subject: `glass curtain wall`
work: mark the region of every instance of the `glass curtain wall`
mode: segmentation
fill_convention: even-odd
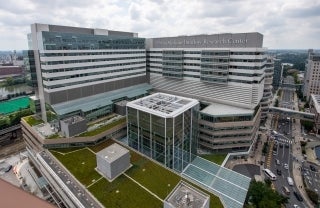
[[[173,118],[166,118],[151,114],[128,107],[127,106],[128,132],[128,142],[129,146],[170,168],[180,172],[193,160],[196,154],[197,144],[196,142],[198,133],[197,120],[197,112],[194,107]]]

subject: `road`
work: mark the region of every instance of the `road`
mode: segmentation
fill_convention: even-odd
[[[301,207],[308,207],[305,202],[301,202],[297,200],[293,193],[296,192],[300,194],[300,187],[297,187],[295,183],[291,186],[288,183],[287,177],[295,178],[292,176],[293,171],[293,159],[295,159],[292,155],[292,144],[294,141],[294,135],[292,135],[292,119],[284,116],[273,116],[274,119],[273,123],[277,125],[274,127],[278,134],[274,136],[275,143],[273,151],[273,158],[271,162],[270,169],[273,173],[277,175],[277,179],[274,183],[276,190],[284,195],[289,197],[289,202],[285,207],[293,207],[294,204],[298,205]],[[282,98],[279,103],[280,107],[291,109],[294,109],[295,104],[294,101],[294,90],[288,88],[284,88],[283,91]],[[293,77],[288,77],[283,81],[286,83],[294,83]],[[285,186],[290,190],[290,194],[286,195],[283,190],[283,186]],[[288,164],[288,169],[284,168],[284,164]],[[280,164],[276,164],[276,160],[279,160]],[[314,182],[310,180],[310,184]]]

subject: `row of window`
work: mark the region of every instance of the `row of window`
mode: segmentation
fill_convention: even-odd
[[[267,58],[259,59],[248,59],[232,58],[228,59],[216,58],[209,58],[185,57],[170,57],[152,56],[148,57],[147,55],[147,58],[155,58],[160,59],[164,61],[169,60],[174,61],[193,60],[203,62],[220,63],[239,62],[259,63],[266,62],[267,60]],[[158,62],[156,61],[149,61],[152,62]]]
[[[203,143],[206,143],[212,146],[226,145],[237,144],[249,144],[247,145],[251,144],[251,140],[243,141],[245,140],[234,141],[228,142],[227,140],[224,142],[217,142],[217,143],[213,141],[209,141],[201,139],[200,138],[200,143],[201,141],[200,146],[202,142]]]
[[[208,74],[219,73],[224,74],[228,73],[228,75],[238,76],[249,77],[262,77],[263,74],[259,74],[255,73],[253,74],[229,72],[225,71],[219,71],[220,70],[225,70],[225,68],[218,68],[209,70],[205,70],[189,69],[183,68],[185,69],[179,68],[181,66],[177,66],[173,65],[174,66],[169,65],[171,66],[157,67],[153,67],[151,68],[156,68],[161,69],[167,71],[165,70],[176,71],[182,71],[189,72],[187,71],[193,72],[197,72],[203,74]],[[150,70],[148,71],[154,72],[156,72],[152,70]],[[218,70],[219,72],[217,72]]]
[[[93,72],[89,73],[77,74],[67,76],[63,76],[51,78],[45,78],[44,76],[43,80],[48,81],[53,81],[69,79],[81,77],[84,77],[97,75],[110,74],[120,72],[125,72],[140,69],[145,69],[144,65],[139,67],[125,68],[121,69],[113,70],[111,70],[100,72]]]
[[[219,122],[234,122],[247,121],[251,121],[253,119],[253,115],[243,116],[235,116],[215,117],[215,116],[202,113],[200,115],[200,119],[210,122],[218,123]]]
[[[203,135],[208,138],[213,139],[217,138],[215,139],[224,138],[233,137],[237,138],[238,137],[247,137],[249,138],[253,135],[246,133],[237,133],[233,134],[217,135],[213,135],[203,132],[199,131],[201,132],[199,132],[200,136]]]
[[[77,85],[82,84],[94,82],[105,80],[108,80],[117,78],[122,77],[126,77],[134,75],[141,75],[145,74],[144,70],[143,72],[140,72],[128,73],[124,75],[118,75],[107,77],[100,78],[89,80],[78,81],[78,82],[67,83],[56,85],[50,86],[44,85],[44,88],[49,89],[53,89],[60,88],[64,87]]]
[[[67,64],[84,63],[100,62],[107,61],[113,61],[124,60],[141,59],[145,59],[145,56],[140,56],[136,57],[129,57],[113,58],[109,58],[93,59],[89,59],[75,60],[57,61],[50,61],[44,62],[46,61],[41,61],[41,64],[44,65],[50,65]]]
[[[241,52],[229,51],[228,54],[233,55],[256,55],[254,56],[261,55],[265,55],[265,52],[257,52],[259,51],[253,52]],[[201,51],[183,51],[183,54],[200,54],[203,52]],[[165,52],[165,50],[161,51],[154,51],[150,50],[152,51],[147,51],[148,54],[161,54]]]
[[[246,70],[261,70],[265,69],[265,65],[259,66],[244,66],[232,65],[228,65],[229,69],[233,69]],[[199,67],[201,66],[200,64],[192,63],[183,63],[184,66],[195,66]],[[162,65],[165,63],[154,62],[152,61],[148,61],[148,67],[155,68],[160,68],[157,66],[150,66],[150,62],[151,64],[153,63],[160,64],[162,63]],[[170,63],[170,65],[176,65],[174,64],[180,65],[180,63]],[[203,64],[202,64],[202,66],[207,66]]]
[[[227,127],[213,128],[213,127],[202,124],[199,125],[200,128],[214,131],[222,131],[237,130],[252,130],[253,127],[251,126],[237,126]]]
[[[162,74],[163,76],[167,76],[168,72],[168,71],[172,71],[172,74],[174,74],[174,77],[178,77],[181,78],[186,77],[199,78],[202,80],[200,81],[215,82],[224,83],[231,82],[249,84],[261,84],[264,79],[264,78],[258,81],[256,80],[251,81],[245,80],[231,79],[226,76],[220,75],[218,76],[222,76],[220,78],[216,77],[215,78],[211,77],[195,75],[186,74],[180,73],[181,71],[173,69],[163,72],[162,72],[150,70],[151,73],[158,74]]]
[[[47,73],[67,72],[74,71],[83,70],[96,69],[103,68],[107,67],[107,68],[111,67],[124,66],[133,65],[142,64],[146,64],[146,62],[145,61],[141,61],[139,62],[133,62],[123,63],[111,64],[97,65],[81,67],[74,67],[70,68],[54,69],[46,70],[42,69],[42,72]]]
[[[121,51],[113,50],[115,51],[101,52],[89,52],[91,51],[83,52],[73,52],[71,53],[66,51],[65,53],[40,53],[40,57],[55,57],[72,56],[83,56],[100,55],[113,55],[118,54],[116,55],[123,54],[143,54],[146,52],[143,50],[125,51]]]

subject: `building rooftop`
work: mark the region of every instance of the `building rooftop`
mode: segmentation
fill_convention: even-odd
[[[318,114],[319,112],[320,114],[320,95],[312,94],[311,95],[311,99],[313,100],[314,106]]]
[[[191,179],[190,180],[202,185],[209,191],[214,193],[219,196],[226,208],[227,207],[238,208],[242,208],[244,204],[249,187],[251,178],[245,176],[229,169],[223,167],[204,159],[197,156],[184,170],[182,174],[185,178]]]
[[[73,124],[74,124],[84,120],[85,119],[79,116],[73,116],[68,118],[67,118],[63,120],[62,121],[66,124],[70,124],[68,125]]]
[[[210,199],[209,195],[208,195],[192,186],[182,181],[181,180],[167,197],[165,200],[166,201],[172,205],[172,207],[179,207],[183,208],[186,207],[194,207],[199,208],[204,207],[204,206],[208,201]]]
[[[126,154],[130,151],[129,150],[116,143],[113,144],[97,153],[98,156],[105,158],[106,161],[110,163],[111,163],[119,158],[125,154]]]
[[[1,179],[0,180],[0,184],[1,190],[0,188],[1,202],[1,207],[13,207],[11,208],[18,207],[33,207],[50,208],[54,208],[55,206],[19,188]]]
[[[208,106],[201,111],[203,113],[215,116],[223,116],[248,115],[252,115],[254,112],[254,110],[246,109],[238,107],[228,105],[217,103],[210,103],[212,104]]]
[[[84,112],[91,111],[91,110],[100,108],[100,107],[109,105],[113,103],[112,101],[121,98],[125,97],[129,98],[129,99],[139,95],[147,94],[147,91],[151,89],[152,87],[148,84],[138,84],[140,85],[136,85],[129,87],[120,89],[109,92],[99,94],[74,100],[57,104],[52,105],[52,107],[57,114],[60,115],[68,114],[77,110],[81,110]]]
[[[185,111],[199,104],[197,100],[189,98],[173,95],[162,93],[156,93],[136,100],[128,103],[127,106],[146,112],[163,117],[173,117],[180,114]]]

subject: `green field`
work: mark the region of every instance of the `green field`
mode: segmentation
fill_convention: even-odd
[[[12,113],[21,109],[24,109],[29,107],[29,98],[27,97],[19,97],[21,98],[12,99],[8,101],[6,101],[0,102],[0,114],[4,114],[4,115]]]
[[[79,149],[61,149],[51,150],[51,152],[83,185],[87,187],[90,192],[106,207],[163,207],[163,202],[162,202],[182,178],[178,175],[157,164],[137,153],[133,151],[130,151],[132,167],[123,174],[111,182],[108,181],[96,172],[94,168],[96,167],[96,158],[95,153],[115,142],[112,140],[108,140],[105,142],[93,147],[87,147]],[[221,208],[223,207],[218,197],[217,197],[210,193],[210,207]],[[150,194],[147,190],[151,192]]]

